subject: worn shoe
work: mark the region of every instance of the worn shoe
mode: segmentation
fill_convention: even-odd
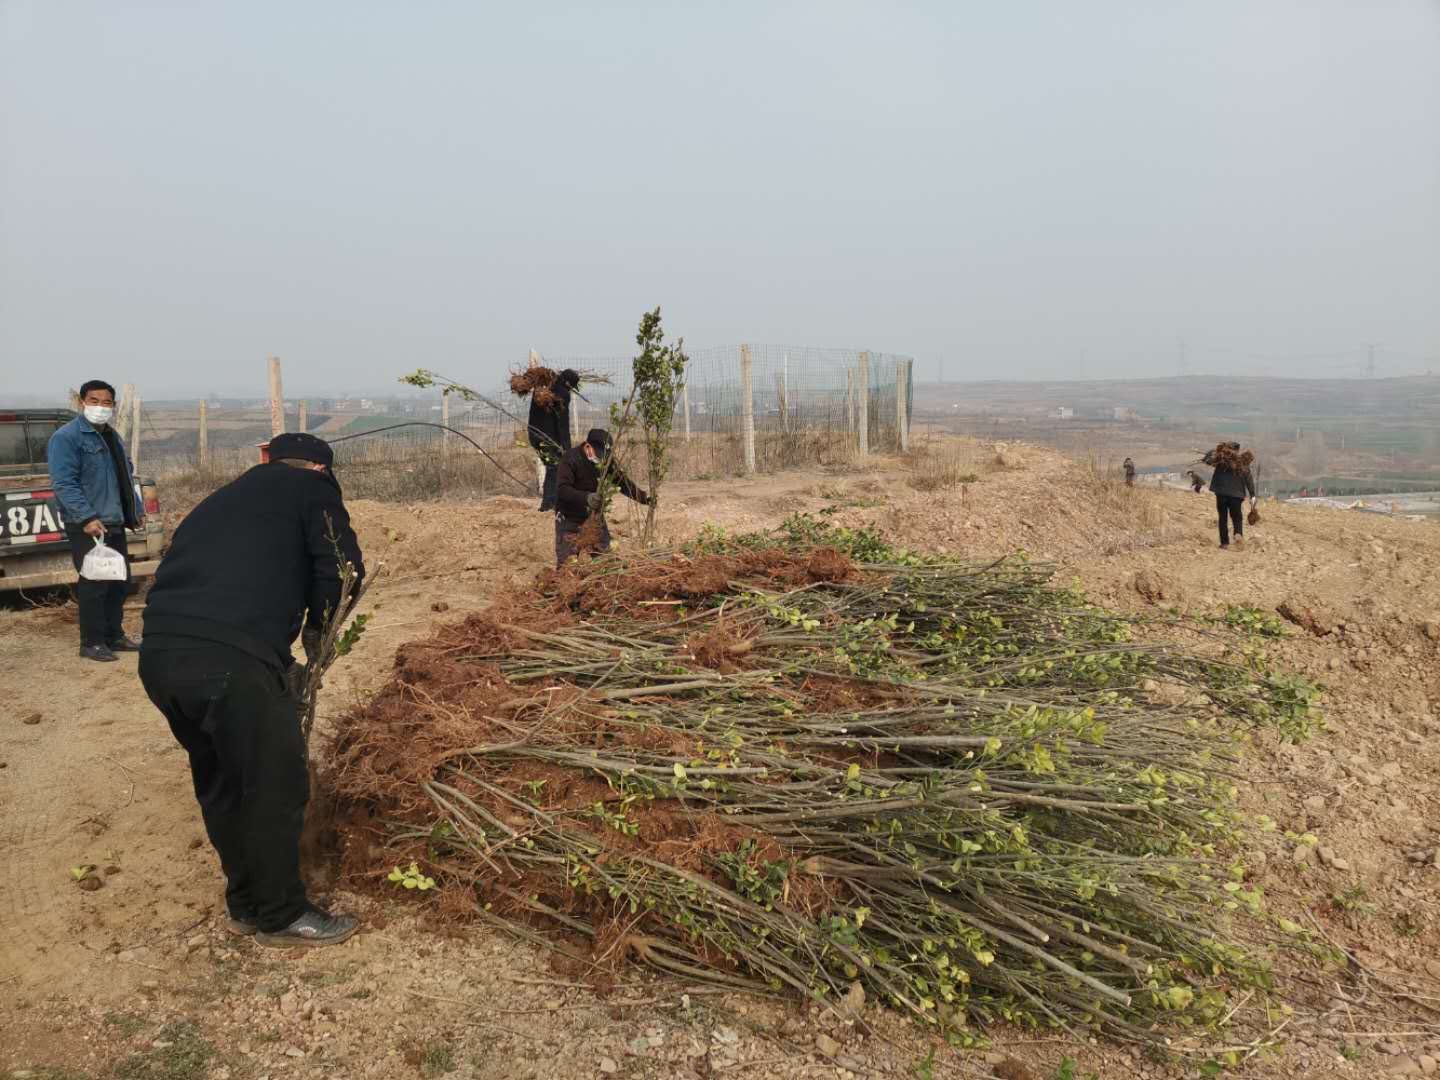
[[[107,645],[88,645],[80,647],[79,657],[100,662],[116,662],[118,658]]]
[[[257,934],[258,926],[252,919],[230,915],[227,915],[222,924],[227,933],[237,936],[251,936]]]
[[[141,641],[133,639],[126,635],[122,635],[120,638],[106,643],[112,652],[138,652],[141,648]]]
[[[257,943],[265,946],[283,948],[299,946],[324,946],[338,944],[350,938],[358,929],[358,919],[348,915],[331,915],[317,908],[311,908],[282,930],[271,932],[256,932],[255,939]]]

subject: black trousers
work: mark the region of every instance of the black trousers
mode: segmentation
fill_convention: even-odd
[[[75,589],[79,613],[79,621],[82,646],[107,644],[123,637],[123,608],[130,578],[128,559],[126,581],[94,581],[81,577]],[[76,571],[80,570],[84,557],[96,544],[80,527],[67,524],[66,530]],[[124,527],[106,525],[103,543],[124,555],[128,554]]]
[[[544,469],[544,474],[541,493],[542,501],[539,510],[544,511],[555,510],[557,503],[558,464],[545,464]]]
[[[569,521],[558,511],[556,517],[556,532],[555,543],[557,568],[562,567],[564,563],[578,554],[578,538],[583,525]],[[609,551],[611,544],[611,537],[606,520],[601,516],[599,521],[600,531],[600,543],[593,549],[597,554]]]
[[[1220,545],[1227,546],[1230,541],[1230,528],[1232,524],[1235,537],[1242,538],[1244,531],[1244,497],[1216,495]]]
[[[194,788],[209,839],[219,855],[227,881],[226,899],[231,916],[252,921],[264,932],[282,929],[308,909],[299,863],[299,846],[309,792],[307,763],[299,721],[299,702],[288,693],[280,673],[247,654],[229,647],[197,642],[194,648],[141,647],[139,676],[152,702],[163,713],[177,741],[188,752]]]

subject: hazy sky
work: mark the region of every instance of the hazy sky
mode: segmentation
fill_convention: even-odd
[[[419,364],[485,382],[532,346],[554,353],[628,353],[641,310],[662,303],[668,328],[698,345],[748,341],[876,348],[915,355],[919,377],[978,378],[1175,374],[1183,338],[1191,372],[1359,374],[1364,342],[1378,342],[1380,374],[1440,368],[1440,5],[1433,0],[939,0],[933,3],[331,3],[0,0],[0,391],[54,392],[93,373],[138,384],[150,399],[205,391],[262,393],[266,354],[282,355],[291,393],[373,389]]]

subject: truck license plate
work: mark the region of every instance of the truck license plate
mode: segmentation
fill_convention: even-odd
[[[17,492],[7,494],[0,503],[0,544],[28,544],[65,540],[64,525],[59,508],[51,492]]]

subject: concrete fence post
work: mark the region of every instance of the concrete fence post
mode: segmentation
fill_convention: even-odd
[[[451,395],[443,392],[441,407],[441,425],[448,429],[450,425],[450,407]],[[448,431],[441,431],[441,453],[442,463],[448,462],[450,456],[451,444]]]
[[[208,474],[209,468],[208,425],[208,409],[207,402],[202,399],[199,404],[198,435],[198,469],[203,474]]]
[[[742,430],[745,472],[752,475],[756,470],[756,459],[752,359],[751,349],[748,344],[741,344],[740,349],[740,363],[742,410]]]
[[[308,401],[302,399],[298,405],[297,430],[302,433],[308,432]]]
[[[121,440],[128,444],[130,440],[129,422],[131,409],[131,400],[134,394],[134,384],[123,384],[119,399],[115,404],[115,429]],[[83,411],[83,403],[77,403],[77,411]]]
[[[142,436],[141,425],[141,397],[138,391],[134,391],[131,400],[131,414],[130,437],[128,444],[133,471],[138,474],[140,468]]]
[[[284,402],[280,358],[271,356],[268,361],[269,402],[272,437],[277,436],[285,431]]]
[[[684,425],[685,443],[691,442],[691,415],[688,380],[682,386],[682,392],[684,419]]]
[[[870,354],[867,350],[860,353],[857,393],[857,427],[859,447],[859,454],[863,457],[869,454],[869,408],[870,386]]]

